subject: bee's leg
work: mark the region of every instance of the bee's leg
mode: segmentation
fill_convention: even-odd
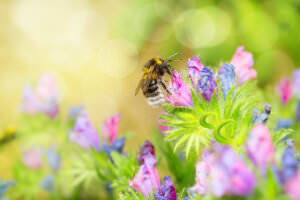
[[[167,87],[162,79],[159,79],[159,83],[169,95],[171,94]]]
[[[173,77],[172,73],[169,68],[171,68],[171,66],[169,64],[168,67],[165,68],[166,72],[168,73],[171,78],[171,79],[173,83]]]

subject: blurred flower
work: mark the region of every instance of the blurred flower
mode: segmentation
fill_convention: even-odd
[[[40,100],[36,94],[35,93],[32,87],[28,85],[27,87],[26,85],[23,91],[22,104],[21,108],[22,112],[24,112],[30,114],[34,114],[40,111],[41,104]]]
[[[291,119],[287,119],[281,118],[277,120],[276,125],[274,129],[277,131],[278,130],[285,129],[289,129],[291,126],[293,122],[293,120]]]
[[[180,73],[179,73],[174,70],[173,71],[173,81],[170,83],[169,90],[171,94],[167,96],[167,100],[171,103],[170,104],[177,106],[186,106],[191,107],[193,106],[192,97],[189,86],[182,80]]]
[[[294,175],[296,176],[294,176],[285,183],[284,187],[285,191],[289,196],[292,200],[300,200],[300,192],[299,188],[300,182],[300,171],[299,171]]]
[[[146,140],[144,144],[140,147],[140,150],[137,156],[138,159],[140,164],[143,164],[144,162],[144,156],[150,153],[151,155],[155,156],[155,149],[153,145],[150,141]]]
[[[121,154],[123,151],[123,149],[126,139],[124,136],[123,138],[117,139],[115,139],[112,145],[104,144],[102,146],[103,151],[107,153],[107,154],[111,159],[111,153],[113,152],[117,152]]]
[[[296,175],[298,167],[298,161],[295,156],[294,154],[293,147],[289,146],[287,146],[284,151],[283,155],[282,156],[282,169],[277,170],[277,173],[279,180],[280,183],[283,184],[285,183],[295,175]]]
[[[14,181],[6,181],[0,180],[0,199],[8,189],[16,184],[16,182]]]
[[[164,133],[166,131],[170,129],[170,128],[162,124],[168,124],[168,122],[166,120],[162,119],[159,118],[157,121],[158,124],[157,125],[159,130],[162,135],[163,133],[163,136],[165,136]],[[163,112],[159,114],[159,116],[168,114],[164,112]]]
[[[84,107],[83,105],[80,105],[76,106],[71,106],[68,111],[68,118],[69,120],[73,120],[75,119],[80,115],[83,110],[84,112]]]
[[[210,101],[211,97],[214,92],[215,88],[217,87],[216,80],[215,80],[213,72],[207,67],[203,67],[200,71],[199,73],[200,79],[196,80],[193,81],[195,81],[198,92],[200,92],[202,96],[205,100]]]
[[[61,157],[57,152],[55,148],[56,147],[52,147],[50,148],[49,148],[46,154],[47,155],[47,159],[49,166],[53,169],[51,170],[56,171],[60,168],[61,162]]]
[[[273,161],[274,157],[274,148],[272,143],[272,139],[269,131],[265,125],[261,124],[257,124],[252,130],[247,141],[246,146],[247,153],[249,157],[253,163],[260,171],[262,175],[264,175],[267,169],[269,163]]]
[[[54,176],[52,175],[46,175],[40,182],[40,186],[46,190],[46,191],[51,192],[53,190],[54,182]]]
[[[44,113],[50,117],[51,118],[55,118],[59,111],[58,101],[59,99],[59,95],[57,86],[54,79],[51,75],[47,74],[43,75],[42,75],[38,83],[36,90],[35,90],[30,86],[26,86],[24,89],[23,93],[23,97],[21,109],[24,112],[30,114],[34,114],[38,112],[40,112]]]
[[[153,155],[149,152],[148,154],[144,155],[143,156],[143,163],[140,167],[139,170],[135,176],[134,175],[133,181],[130,181],[130,186],[134,188],[136,190],[144,195],[144,196],[149,197],[150,195],[148,194],[152,194],[153,189],[158,190],[160,186],[160,182],[157,170],[156,169],[156,160],[154,155]]]
[[[220,197],[227,194],[231,195],[244,196],[250,195],[252,193],[256,183],[255,176],[241,159],[232,148],[216,143],[213,146],[215,151],[211,152],[204,151],[203,158],[204,160],[197,164],[196,181],[196,185],[191,189],[201,194],[205,194],[211,191],[216,197]]]
[[[235,71],[236,75],[238,78],[238,83],[241,84],[246,81],[252,79],[256,78],[257,74],[257,72],[253,69],[253,65],[254,63],[252,54],[250,52],[244,51],[244,47],[243,46],[239,46],[241,47],[238,47],[231,61],[231,64],[235,67]]]
[[[111,116],[111,117],[104,121],[102,129],[103,135],[105,139],[109,139],[110,144],[114,144],[113,143],[118,133],[119,121],[120,123],[121,115],[119,114],[118,114]]]
[[[296,118],[299,122],[300,120],[300,99],[298,99],[298,101],[296,111]]]
[[[205,161],[201,161],[197,163],[196,168],[196,185],[191,188],[191,191],[196,191],[198,194],[203,195],[207,193],[207,186],[206,186],[208,178],[209,171],[209,167],[208,165]]]
[[[29,149],[23,153],[23,155],[22,159],[24,164],[28,167],[32,169],[37,169],[42,167],[42,152],[34,148],[31,148]]]
[[[268,119],[270,114],[271,114],[271,105],[270,105],[266,103],[265,104],[264,111],[260,114],[259,114],[257,109],[255,108],[254,107],[253,114],[253,119],[252,123],[254,124],[259,123],[266,123]]]
[[[282,78],[276,87],[276,90],[281,99],[283,105],[287,105],[286,104],[290,99],[292,96],[292,92],[291,83],[289,79],[285,78],[283,78],[283,80]]]
[[[176,190],[169,176],[165,176],[164,178],[164,182],[155,193],[155,196],[156,200],[177,200]]]
[[[296,95],[299,99],[300,97],[300,69],[296,69],[298,70],[294,70],[293,75],[293,81],[292,86],[293,84],[292,88],[293,86],[293,94]]]
[[[200,74],[199,73],[204,66],[203,65],[200,60],[197,56],[192,57],[194,58],[188,60],[187,65],[189,69],[188,70],[189,77],[192,83],[192,84],[196,85],[195,84],[194,80],[199,80],[200,76],[199,78]]]
[[[78,117],[76,120],[74,127],[69,136],[69,139],[74,142],[75,142],[81,146],[86,149],[90,149],[90,145],[91,146],[97,150],[99,151],[100,149],[100,140],[98,132],[92,124],[88,116],[85,112],[82,112]]]
[[[226,98],[228,93],[233,86],[235,82],[235,77],[234,66],[230,64],[224,64],[220,67],[219,71],[219,75],[222,85],[222,89],[224,97],[225,100]]]

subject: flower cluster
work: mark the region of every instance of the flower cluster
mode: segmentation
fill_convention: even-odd
[[[152,192],[154,191],[155,198],[158,200],[177,200],[176,192],[175,188],[169,176],[165,176],[163,184],[161,185],[156,167],[156,163],[155,152],[154,146],[149,141],[145,141],[144,145],[142,145],[138,154],[138,159],[140,163],[140,167],[137,173],[134,177],[132,181],[130,181],[130,186],[134,188],[137,191],[141,193],[146,197],[152,196]]]
[[[23,99],[21,109],[24,113],[33,114],[39,113],[43,113],[47,115],[51,118],[55,118],[59,112],[59,108],[58,104],[59,100],[59,95],[58,88],[54,79],[50,74],[46,74],[42,76],[41,77],[36,88],[34,89],[30,86],[29,85],[24,88],[23,95]]]

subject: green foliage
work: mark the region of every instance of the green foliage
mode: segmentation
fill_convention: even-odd
[[[226,100],[223,95],[219,87],[213,94],[210,102],[208,102],[202,98],[200,94],[195,93],[193,89],[191,90],[194,108],[178,106],[166,105],[164,107],[166,114],[161,116],[161,119],[168,121],[162,124],[170,128],[170,130],[166,131],[167,136],[166,139],[175,143],[174,151],[183,146],[186,153],[187,158],[193,149],[198,154],[200,151],[201,147],[209,145],[212,140],[216,140],[220,143],[230,145],[239,151],[253,126],[252,121],[252,110],[258,103],[259,98],[256,91],[257,89],[254,82],[247,82],[243,84],[236,86],[229,91]]]
[[[162,155],[166,162],[168,169],[172,174],[174,178],[173,180],[175,184],[178,191],[181,191],[181,189],[190,187],[194,184],[195,178],[195,172],[196,158],[196,154],[191,155],[188,160],[186,159],[184,154],[176,153],[173,150],[173,148],[170,142],[166,141],[164,141],[163,136],[156,132],[156,134],[155,132],[156,137],[154,141],[156,148],[159,152],[158,156]]]

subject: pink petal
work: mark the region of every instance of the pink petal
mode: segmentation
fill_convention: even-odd
[[[246,149],[249,157],[252,161],[254,165],[258,167],[260,170],[262,175],[264,175],[270,162],[273,162],[274,158],[274,148],[272,143],[272,139],[269,131],[265,125],[263,124],[257,124],[252,130],[246,144]]]
[[[300,171],[298,171],[296,175],[291,178],[287,183],[285,183],[284,187],[285,191],[292,200],[300,200],[300,188],[299,190],[300,182]]]
[[[109,139],[110,144],[112,144],[114,141],[118,133],[119,121],[120,123],[121,115],[119,114],[118,114],[111,116],[111,117],[104,121],[102,129],[103,134],[104,138]]]
[[[25,165],[30,168],[33,169],[37,169],[42,167],[42,153],[39,151],[33,148],[31,148],[29,149],[23,153],[23,155],[22,159]]]
[[[276,87],[276,90],[280,97],[283,105],[287,105],[285,104],[291,99],[292,95],[292,88],[290,80],[287,78],[283,78],[283,80],[282,78]]]

